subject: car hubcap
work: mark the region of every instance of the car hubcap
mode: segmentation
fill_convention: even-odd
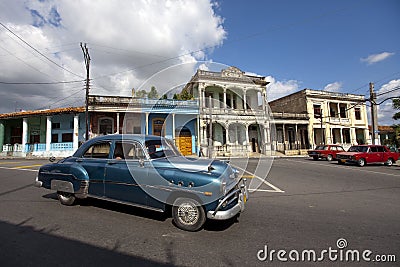
[[[180,205],[178,209],[178,216],[180,221],[184,224],[188,225],[192,225],[196,223],[198,219],[198,211],[197,207],[190,203],[184,203]]]

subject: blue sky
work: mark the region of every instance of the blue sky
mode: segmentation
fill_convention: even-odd
[[[153,81],[161,92],[168,89],[166,77],[175,85],[189,80],[195,70],[193,66],[203,60],[235,66],[247,72],[265,76],[271,81],[268,91],[268,98],[273,99],[306,88],[347,93],[368,94],[368,82],[375,82],[375,89],[380,94],[400,86],[400,0],[338,0],[334,1],[296,0],[267,1],[207,0],[172,0],[158,1],[120,0],[110,1],[16,0],[0,2],[0,21],[6,27],[0,27],[0,83],[0,112],[8,112],[21,109],[55,108],[61,106],[81,106],[84,93],[82,83],[56,83],[60,81],[70,82],[83,79],[85,73],[80,42],[87,43],[92,57],[91,72],[92,83],[91,94],[126,95],[142,85],[151,86]],[[391,101],[387,101],[379,107],[379,124],[393,124]],[[163,81],[147,80],[154,75],[175,65],[181,66],[175,75],[161,75]],[[7,84],[15,82],[54,82],[50,85],[23,85]],[[381,95],[380,101],[386,97],[400,95],[396,89],[393,93]],[[190,51],[203,51],[191,55]],[[31,48],[36,48],[41,54]]]
[[[289,1],[245,1],[222,1],[218,12],[225,18],[224,26],[229,36],[221,48],[216,49],[211,58],[215,60],[238,66],[244,70],[265,75],[271,75],[280,80],[298,80],[301,84],[301,88],[323,89],[329,83],[338,82],[342,83],[341,92],[351,92],[362,86],[357,92],[363,94],[367,91],[369,82],[378,81],[396,72],[400,72],[400,65],[399,55],[400,49],[400,1]],[[370,64],[359,60],[373,54],[378,54],[383,52],[396,53],[381,62]],[[393,78],[400,77],[398,73],[379,82],[386,82]]]

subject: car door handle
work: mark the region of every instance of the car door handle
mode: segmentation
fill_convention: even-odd
[[[75,162],[83,162],[83,159],[79,158],[75,160],[77,161]]]
[[[112,165],[112,164],[116,164],[117,162],[117,160],[111,160],[107,162],[107,164]]]

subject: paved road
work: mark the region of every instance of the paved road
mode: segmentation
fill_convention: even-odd
[[[275,253],[272,263],[269,259],[261,263],[257,258],[257,253],[267,245],[269,251],[283,249],[287,251],[313,249],[318,253],[325,249],[337,249],[336,241],[341,237],[347,240],[347,249],[371,250],[374,254],[392,254],[397,256],[397,263],[386,263],[385,266],[397,266],[400,259],[400,167],[368,166],[361,168],[354,166],[342,166],[324,161],[317,162],[303,158],[281,158],[274,160],[267,178],[267,183],[263,183],[260,191],[252,193],[245,212],[236,221],[207,223],[204,230],[194,233],[184,232],[174,227],[170,219],[159,214],[129,207],[92,200],[70,207],[62,206],[51,191],[31,186],[38,168],[45,161],[27,160],[0,160],[0,261],[3,266],[39,266],[60,265],[64,266],[91,265],[108,266],[161,265],[196,266],[271,266],[279,263]],[[255,173],[256,163],[253,159],[246,169]],[[325,253],[325,260],[314,265],[332,266]],[[366,266],[366,262],[359,262],[358,266]],[[306,265],[308,262],[298,262],[297,265]]]

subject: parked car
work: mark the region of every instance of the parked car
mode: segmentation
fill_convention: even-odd
[[[316,160],[321,159],[319,158],[325,159],[328,161],[336,160],[336,157],[337,153],[343,152],[345,151],[342,146],[338,145],[332,145],[324,145],[318,146],[313,150],[309,150],[307,151],[309,156]]]
[[[156,136],[128,135],[108,135],[94,138],[83,144],[73,155],[58,162],[42,166],[39,171],[34,185],[56,191],[60,202],[65,205],[73,205],[76,199],[84,199],[90,197],[107,200],[162,212],[170,211],[176,226],[184,230],[191,231],[199,230],[207,219],[224,220],[234,217],[244,210],[248,195],[246,180],[239,177],[239,172],[229,164],[218,160],[186,158],[181,155],[171,140]]]
[[[356,145],[349,148],[348,152],[338,153],[337,156],[338,164],[343,164],[347,162],[351,163],[355,163],[361,167],[368,163],[383,163],[386,165],[390,166],[398,160],[399,156],[398,152],[392,152],[388,147],[380,145]]]

